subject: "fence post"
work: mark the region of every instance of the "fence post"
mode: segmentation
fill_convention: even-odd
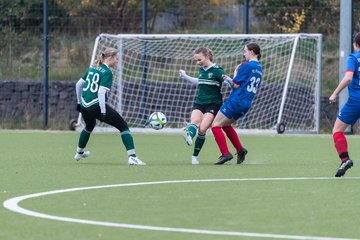
[[[352,4],[352,0],[340,0],[340,24],[339,55],[339,83],[345,74],[347,62],[347,56],[351,53],[352,49],[352,20],[353,16]],[[348,90],[346,87],[339,95],[339,112],[347,100],[348,96]],[[345,130],[346,134],[351,132],[351,128],[350,126]]]
[[[44,46],[43,51],[44,51],[43,56],[43,124],[44,128],[46,128],[48,124],[48,94],[49,96],[48,89],[48,4],[47,0],[43,0],[43,48]]]

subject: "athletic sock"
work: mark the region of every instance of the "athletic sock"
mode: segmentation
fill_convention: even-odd
[[[235,130],[232,126],[226,126],[222,128],[226,134],[227,136],[230,140],[232,144],[238,153],[239,152],[240,152],[242,148],[242,146],[239,138]]]
[[[348,150],[348,146],[346,138],[343,132],[336,132],[334,133],[333,134],[334,143],[335,149],[336,149],[339,156],[342,161],[345,161],[349,159]]]
[[[229,154],[228,146],[227,145],[225,136],[221,128],[222,127],[214,127],[211,129],[214,135],[215,139],[216,142],[219,148],[221,153],[226,155]]]
[[[77,151],[76,149],[77,153],[83,154],[82,153],[84,152],[84,148],[77,147]]]
[[[206,138],[205,137],[206,134],[200,135],[202,134],[198,134],[198,135],[195,142],[194,147],[193,157],[194,156],[198,156],[204,144]]]
[[[188,125],[187,129],[192,139],[193,137],[194,139],[194,137],[197,133],[198,128],[197,127],[195,124],[191,124],[189,125]]]
[[[90,137],[91,132],[86,131],[88,130],[83,129],[80,134],[78,145],[78,147],[83,149],[84,148],[85,148],[87,144]]]
[[[135,148],[133,138],[129,130],[121,132],[121,138],[124,145],[126,149],[129,156],[133,156],[136,157],[135,150]]]

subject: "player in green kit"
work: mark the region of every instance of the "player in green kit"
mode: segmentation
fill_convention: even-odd
[[[111,48],[109,48],[100,53],[93,66],[87,69],[86,73],[79,80],[76,85],[77,103],[77,109],[81,113],[85,123],[85,127],[80,134],[78,145],[74,159],[77,161],[90,155],[90,151],[84,151],[92,132],[96,124],[96,119],[106,123],[118,129],[120,133],[122,141],[127,151],[128,157],[128,164],[133,165],[147,165],[136,156],[133,138],[126,122],[120,115],[120,114],[107,104],[107,96],[112,86],[113,74],[110,68],[116,66],[118,62],[118,50]]]
[[[192,164],[199,164],[198,156],[205,141],[205,136],[207,131],[210,127],[222,103],[222,98],[221,89],[223,81],[222,75],[224,74],[223,69],[211,61],[213,61],[213,56],[212,51],[208,48],[201,47],[201,48],[196,49],[193,56],[196,64],[200,66],[198,78],[188,76],[184,70],[179,70],[180,77],[194,84],[198,84],[198,91],[194,103],[190,123],[185,129],[184,136],[185,141],[188,145],[192,145],[194,137],[198,134],[194,145],[194,149],[192,157]]]

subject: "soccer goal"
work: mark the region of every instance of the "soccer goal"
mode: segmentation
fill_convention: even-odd
[[[119,111],[131,128],[143,128],[149,115],[153,112],[160,111],[168,117],[167,129],[182,129],[190,118],[197,87],[179,77],[179,69],[184,69],[189,76],[197,77],[199,68],[193,61],[193,51],[199,47],[207,47],[213,50],[214,62],[223,67],[226,74],[232,75],[236,66],[244,60],[242,52],[245,45],[250,42],[256,42],[260,45],[262,57],[260,61],[263,67],[263,80],[252,107],[245,117],[238,120],[235,126],[237,129],[258,130],[269,130],[280,133],[285,131],[300,132],[319,132],[320,93],[322,34],[272,34],[218,35],[122,35],[101,34],[96,39],[91,61],[93,62],[97,54],[107,46],[119,49],[119,61],[118,66],[114,71],[114,82],[109,97],[109,103]],[[232,90],[223,85],[223,95],[225,100]]]

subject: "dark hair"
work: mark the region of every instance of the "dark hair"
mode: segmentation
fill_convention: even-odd
[[[211,62],[213,61],[213,57],[212,50],[208,48],[202,47],[198,48],[194,51],[194,54],[197,54],[202,53],[204,56],[209,58]]]
[[[260,46],[256,43],[250,43],[246,45],[246,46],[249,51],[253,51],[256,56],[257,56],[257,57],[259,61],[261,57]]]
[[[354,43],[358,45],[359,48],[360,46],[360,32],[359,32],[355,35],[354,39]]]

